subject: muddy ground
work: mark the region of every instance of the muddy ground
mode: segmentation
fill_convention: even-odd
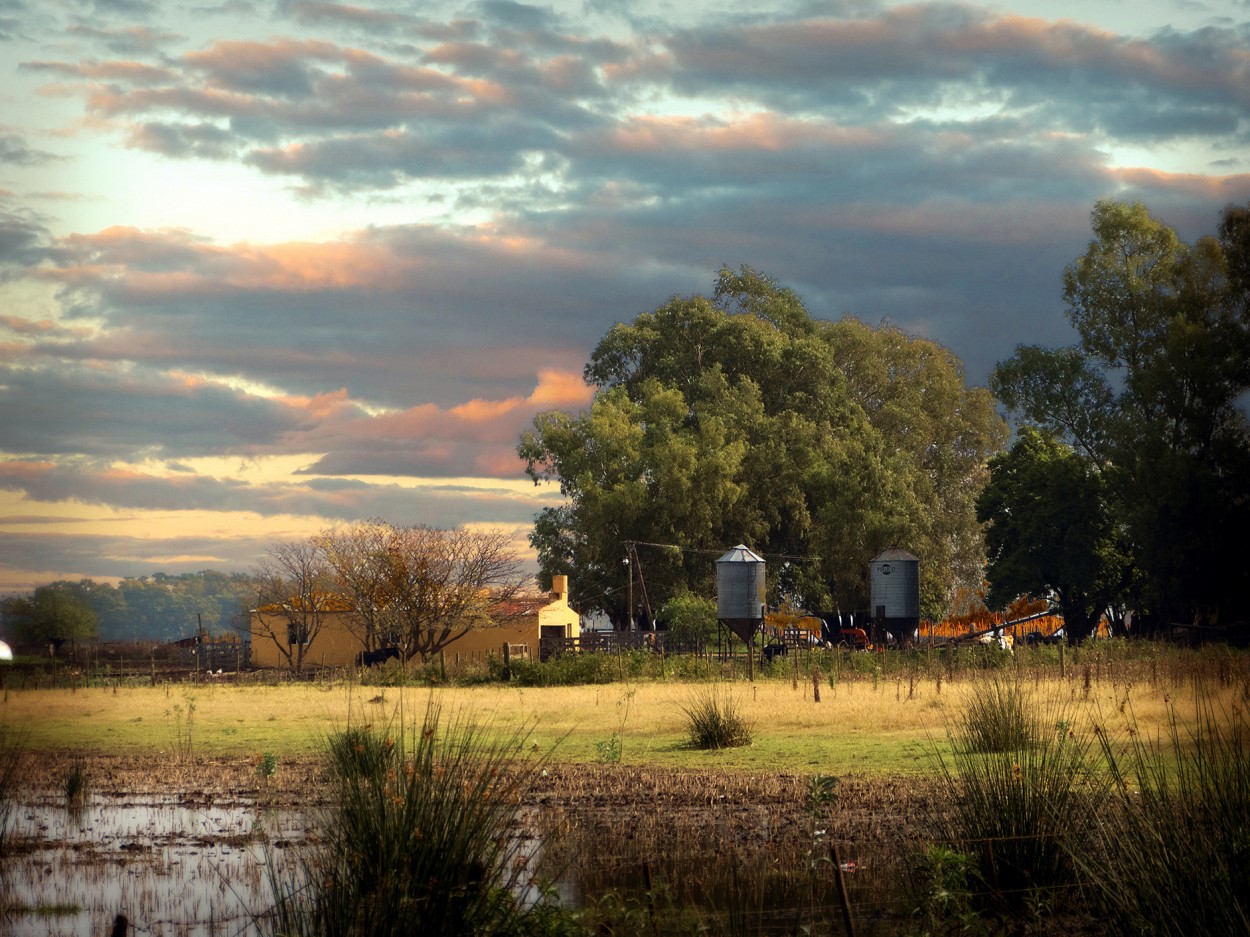
[[[249,932],[267,897],[261,857],[294,857],[315,835],[315,809],[328,804],[329,790],[321,763],[314,759],[280,761],[271,780],[261,777],[256,761],[246,758],[199,758],[173,763],[166,756],[138,757],[62,752],[27,753],[17,780],[17,821],[6,861],[11,880],[3,929],[16,934],[90,935],[106,931],[114,912],[129,912],[133,934],[188,935]],[[610,890],[688,879],[695,868],[707,872],[706,888],[717,889],[716,869],[755,867],[804,868],[816,848],[841,862],[866,903],[871,873],[894,874],[898,859],[922,839],[926,808],[941,793],[930,780],[839,778],[836,801],[814,817],[807,807],[808,779],[800,776],[677,771],[617,764],[549,764],[528,796],[528,823],[549,842],[552,877],[566,873],[567,897],[578,905]],[[76,811],[66,799],[67,779],[77,770],[85,780],[84,806]]]

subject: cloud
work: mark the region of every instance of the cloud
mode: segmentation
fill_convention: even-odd
[[[34,502],[106,506],[117,512],[227,512],[270,517],[288,516],[318,518],[327,523],[374,516],[402,519],[402,523],[424,522],[443,527],[478,522],[527,524],[542,502],[537,498],[519,498],[512,488],[467,487],[461,484],[432,484],[417,486],[316,477],[300,480],[259,483],[202,475],[165,475],[128,468],[9,459],[0,461],[0,491],[18,492]]]
[[[0,138],[0,163],[4,163],[21,166],[29,166],[45,164],[61,159],[56,154],[31,148],[19,134],[2,134]]]
[[[781,3],[744,13],[695,5],[462,3],[452,8],[311,0],[211,3],[177,17],[158,4],[3,5],[26,34],[3,39],[18,67],[0,133],[0,512],[0,567],[132,573],[145,561],[238,563],[268,537],[375,514],[401,522],[517,524],[520,529],[553,489],[523,490],[516,437],[544,408],[580,409],[589,397],[579,371],[607,329],[678,294],[708,291],[719,266],[749,263],[795,289],[815,316],[889,321],[954,349],[975,384],[1020,340],[1062,345],[1071,335],[1062,315],[1061,270],[1089,241],[1088,210],[1099,197],[1140,198],[1189,240],[1213,230],[1223,204],[1250,200],[1248,25],[1189,13],[1173,27],[1124,35],[1097,26],[1002,13],[967,4]],[[41,505],[79,518],[82,551],[58,524],[35,524]],[[299,234],[246,236],[249,209]],[[36,213],[20,205],[70,189],[83,192]],[[139,526],[158,517],[172,528],[147,535]],[[54,134],[57,157],[32,145]]]
[[[152,54],[161,52],[165,47],[182,39],[179,33],[141,25],[113,28],[104,28],[77,22],[67,27],[66,32],[69,36],[86,40],[116,54],[123,55]]]

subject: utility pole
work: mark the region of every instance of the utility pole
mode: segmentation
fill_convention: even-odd
[[[627,555],[624,561],[627,571],[628,580],[627,591],[627,613],[626,632],[633,632],[633,579],[631,558]]]

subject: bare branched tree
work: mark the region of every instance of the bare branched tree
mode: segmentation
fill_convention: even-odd
[[[310,646],[320,632],[329,612],[342,610],[345,603],[336,593],[330,566],[315,541],[295,541],[276,544],[257,568],[255,575],[260,584],[257,607],[255,633],[273,641],[291,670],[301,673]]]
[[[333,572],[337,591],[350,603],[351,611],[347,619],[348,627],[361,642],[365,651],[399,645],[401,636],[394,627],[394,616],[389,614],[391,569],[390,557],[392,546],[400,534],[396,527],[380,519],[374,518],[353,525],[335,528],[322,533],[315,541]]]
[[[420,525],[398,529],[387,553],[389,598],[385,611],[400,639],[400,647],[406,659],[419,654],[423,662],[472,629],[496,626],[504,620],[497,610],[508,607],[526,581],[521,562],[508,535],[502,531],[446,530]]]

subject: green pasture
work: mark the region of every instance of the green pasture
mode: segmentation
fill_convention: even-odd
[[[331,734],[350,725],[395,726],[416,724],[430,702],[481,727],[488,737],[509,738],[520,728],[528,733],[526,747],[557,762],[617,761],[627,764],[749,772],[903,775],[932,772],[933,752],[949,752],[947,733],[996,671],[948,674],[933,668],[883,675],[843,674],[833,687],[825,676],[817,702],[810,678],[776,673],[750,681],[640,680],[577,686],[521,687],[503,682],[470,686],[368,686],[354,680],[272,685],[196,684],[128,685],[117,682],[71,688],[7,688],[0,696],[0,719],[26,749],[170,757],[254,757],[266,751],[282,759],[316,755]],[[1053,667],[1015,668],[1014,678],[1039,699],[1065,699],[1073,724],[1153,734],[1166,723],[1169,704],[1184,711],[1198,684],[1235,704],[1250,692],[1246,654],[1223,655],[1219,667],[1195,668],[1193,655],[1178,655],[1185,667],[1160,666],[1157,660],[1070,666],[1062,676]],[[702,752],[689,744],[683,710],[711,685],[754,727],[750,746]]]

